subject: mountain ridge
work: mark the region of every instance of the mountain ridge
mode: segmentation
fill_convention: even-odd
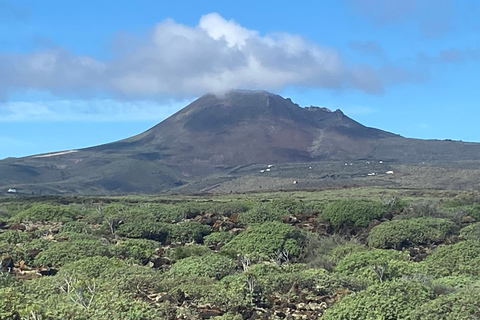
[[[340,110],[333,111],[313,106],[303,108],[289,99],[264,91],[235,90],[222,95],[206,94],[151,128],[137,135],[118,141],[88,148],[20,158],[0,160],[0,187],[7,188],[14,186],[35,193],[97,193],[161,192],[167,190],[189,189],[186,185],[203,185],[203,181],[225,181],[239,177],[237,167],[251,167],[253,171],[241,173],[250,175],[257,171],[258,165],[286,163],[339,163],[357,161],[369,162],[381,160],[396,164],[450,161],[472,161],[480,159],[480,144],[452,141],[424,140],[407,138],[379,129],[367,127],[348,117]]]

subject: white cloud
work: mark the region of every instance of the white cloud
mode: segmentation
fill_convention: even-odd
[[[59,121],[77,121],[100,122],[140,121],[163,120],[189,103],[189,101],[184,100],[180,102],[159,105],[158,103],[150,101],[123,101],[107,99],[98,99],[94,100],[61,100],[34,102],[25,102],[19,101],[0,104],[0,122],[25,122],[48,121],[52,122]]]
[[[258,31],[248,29],[231,20],[227,20],[214,12],[201,17],[198,25],[193,27],[177,23],[170,19],[158,23],[144,40],[140,36],[120,34],[116,37],[117,43],[132,43],[128,50],[124,45],[113,54],[114,58],[102,62],[90,56],[79,56],[65,49],[51,49],[19,55],[0,55],[0,73],[10,76],[0,78],[0,94],[6,95],[13,90],[45,90],[57,95],[67,94],[94,96],[99,93],[137,99],[165,97],[193,97],[209,92],[220,92],[235,88],[279,90],[288,85],[337,89],[353,88],[372,93],[382,92],[386,84],[390,84],[382,74],[382,70],[360,65],[351,65],[342,59],[335,49],[322,47],[297,35],[285,33],[260,35]],[[128,38],[122,42],[122,37]],[[406,82],[409,77],[403,77]]]

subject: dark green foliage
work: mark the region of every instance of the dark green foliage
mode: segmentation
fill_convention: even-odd
[[[205,245],[217,247],[218,246],[222,246],[229,242],[229,241],[233,239],[234,235],[228,232],[224,232],[220,231],[222,232],[214,232],[204,237],[203,241]]]
[[[346,200],[339,200],[328,204],[324,209],[321,216],[322,218],[330,221],[334,226],[339,227],[350,224],[359,227],[366,227],[371,221],[380,217],[385,208],[380,202],[366,200],[348,199]]]
[[[170,231],[169,236],[171,242],[176,242],[183,243],[194,242],[201,243],[204,236],[208,235],[211,231],[211,227],[207,225],[204,225],[196,221],[186,221],[175,224],[170,227]]]
[[[408,255],[407,253],[390,250],[373,249],[375,250],[355,252],[350,253],[344,258],[338,262],[334,269],[335,272],[338,272],[343,274],[356,276],[364,281],[373,282],[380,282],[391,279],[399,278],[405,275],[413,274],[419,271],[417,264],[408,260]]]
[[[416,218],[408,220],[396,220],[384,222],[374,227],[370,232],[368,236],[368,244],[370,247],[387,249],[396,249],[398,250],[412,246],[425,245],[442,242],[450,235],[454,233],[458,229],[452,221],[446,219],[434,218]]]
[[[409,319],[410,314],[418,307],[434,298],[434,294],[432,288],[419,282],[411,281],[395,280],[372,285],[365,290],[352,295],[348,295],[328,309],[321,320],[336,320],[340,319],[349,320],[375,320],[382,319],[386,320]]]
[[[287,254],[289,258],[295,258],[299,256],[305,243],[306,236],[303,231],[292,226],[279,222],[273,221],[255,225],[235,237],[223,247],[221,251],[234,255],[240,254],[242,255],[246,254],[257,260],[263,260],[276,259],[279,253],[283,253]]]
[[[229,257],[218,254],[207,254],[207,255],[187,257],[175,263],[169,271],[169,274],[176,276],[187,276],[192,275],[197,276],[214,278],[218,280],[234,272],[237,266],[237,262]]]
[[[112,256],[111,247],[100,239],[94,240],[72,240],[51,243],[48,248],[37,255],[34,260],[34,264],[40,266],[51,265],[57,267],[67,263],[76,261],[83,258],[97,256]]]
[[[263,203],[258,203],[255,207],[248,211],[243,213],[239,216],[238,221],[243,225],[250,225],[262,223],[270,221],[281,221],[285,214],[279,211],[274,211],[265,204]]]
[[[85,233],[90,234],[93,232],[92,231],[88,224],[84,222],[80,221],[71,221],[62,225],[61,229],[59,230],[62,232],[66,232]]]
[[[480,222],[479,222],[471,224],[465,227],[460,230],[460,238],[466,240],[475,240],[479,241],[480,239]]]
[[[440,247],[434,251],[432,255],[428,256],[422,263],[422,267],[430,274],[439,277],[454,275],[462,275],[460,274],[469,275],[480,276],[480,242],[475,240],[467,240],[451,245]]]
[[[118,235],[130,238],[142,238],[156,241],[161,242],[165,242],[169,234],[171,229],[171,225],[165,223],[145,220],[140,218],[139,220],[132,220],[120,225],[116,231],[115,231]]]
[[[418,307],[413,311],[409,319],[416,320],[447,320],[470,319],[480,319],[480,290],[477,286],[476,288],[467,288],[450,294],[442,295],[434,300],[429,301]]]
[[[16,244],[20,244],[31,241],[34,237],[32,233],[24,232],[26,231],[16,230],[6,230],[2,233],[0,233],[0,243]]]
[[[156,249],[160,247],[160,243],[152,240],[142,239],[127,239],[116,244],[112,249],[113,254],[121,259],[132,259],[139,263],[144,264],[148,262],[148,258],[154,253]]]
[[[75,219],[76,213],[72,207],[64,205],[55,205],[40,203],[35,203],[27,209],[20,212],[12,218],[16,221],[54,221],[67,222]]]
[[[281,221],[286,216],[294,215],[303,213],[306,209],[306,207],[303,202],[297,200],[284,198],[285,199],[280,199],[274,200],[270,202],[261,202],[257,203],[255,207],[248,211],[243,213],[239,217],[239,222],[245,225],[249,225],[271,221]]]
[[[171,259],[175,260],[179,260],[192,256],[200,256],[212,253],[212,250],[211,250],[207,247],[203,245],[195,244],[187,244],[189,245],[184,245],[175,247],[167,250],[164,254]]]

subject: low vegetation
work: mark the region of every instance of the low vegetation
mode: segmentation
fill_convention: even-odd
[[[475,319],[480,317],[480,198],[473,193],[427,195],[407,194],[391,196],[388,191],[367,194],[363,189],[361,197],[341,198],[343,190],[312,193],[232,195],[211,198],[187,197],[178,199],[141,196],[102,198],[53,197],[47,198],[0,198],[0,319],[198,319],[229,320],[258,319],[416,319]]]

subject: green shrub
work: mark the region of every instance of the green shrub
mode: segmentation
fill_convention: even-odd
[[[333,271],[348,275],[353,275],[364,281],[372,283],[373,282],[383,281],[397,278],[418,272],[418,268],[417,264],[408,260],[408,253],[389,250],[374,249],[374,250],[354,252],[350,253],[344,258],[338,262]]]
[[[145,220],[139,217],[137,220],[127,222],[119,226],[116,232],[118,235],[130,238],[142,238],[156,241],[164,243],[169,235],[171,229],[171,225],[165,223]]]
[[[460,230],[460,238],[466,240],[480,240],[480,222],[479,222],[468,225]]]
[[[218,280],[234,272],[237,266],[237,262],[229,257],[219,254],[212,254],[214,253],[200,256],[194,256],[188,257],[176,262],[169,271],[170,274],[177,276],[187,276],[192,275],[197,276],[214,278]]]
[[[336,320],[340,319],[349,320],[375,320],[382,319],[386,320],[409,319],[412,312],[419,306],[429,301],[434,298],[433,290],[428,285],[413,281],[394,280],[377,284],[370,286],[365,290],[352,295],[348,295],[328,309],[320,319],[325,320]]]
[[[339,200],[328,204],[322,212],[321,217],[323,219],[329,220],[334,226],[339,227],[350,224],[360,227],[366,227],[373,220],[379,218],[385,209],[382,203],[373,201],[363,200],[350,199],[346,200]]]
[[[142,239],[127,239],[116,244],[112,249],[113,254],[118,257],[122,259],[132,259],[142,264],[148,263],[148,258],[154,253],[156,249],[160,247],[160,243],[152,240]]]
[[[97,256],[105,256],[110,257],[112,255],[110,246],[98,240],[76,240],[78,241],[68,240],[70,241],[55,242],[50,244],[47,249],[39,253],[34,260],[34,264],[41,266],[49,265],[57,267],[83,258]]]
[[[170,229],[169,237],[171,242],[175,242],[184,243],[193,242],[202,243],[203,237],[211,233],[211,227],[207,225],[204,225],[196,221],[185,221],[172,225]]]
[[[442,295],[432,301],[428,301],[415,309],[411,314],[409,319],[416,320],[447,320],[470,319],[480,319],[480,289],[478,288],[473,289],[468,288],[450,294]]]
[[[448,245],[437,248],[431,255],[424,259],[421,263],[423,269],[430,274],[437,277],[453,276],[458,275],[467,275],[480,276],[480,268],[478,267],[480,264],[480,242],[475,240],[467,240],[452,245]]]
[[[192,256],[200,256],[213,253],[212,252],[212,250],[211,250],[207,247],[203,245],[195,244],[187,244],[189,245],[176,246],[178,247],[171,248],[166,250],[165,255],[171,259],[175,260],[179,260]]]
[[[63,265],[57,275],[57,278],[60,278],[64,276],[74,276],[80,279],[95,279],[107,276],[109,277],[113,274],[119,269],[128,266],[124,261],[117,258],[111,258],[104,256],[92,256],[94,257],[89,257],[70,262]]]
[[[80,221],[71,221],[62,225],[61,229],[60,230],[61,232],[65,232],[84,233],[91,234],[92,232],[91,228],[90,227],[87,223]]]
[[[75,219],[76,213],[70,206],[60,205],[55,205],[39,203],[35,203],[27,209],[20,212],[12,218],[16,221],[55,221],[66,222],[71,221]]]
[[[279,211],[273,211],[266,205],[262,203],[258,203],[255,207],[244,213],[240,214],[238,218],[238,222],[243,225],[249,225],[258,224],[270,221],[281,221],[285,214]]]
[[[0,242],[2,242],[10,244],[21,244],[27,242],[29,242],[33,237],[33,235],[34,234],[19,230],[6,230],[2,233],[0,233]]]
[[[222,252],[226,252],[233,255],[246,254],[255,260],[268,260],[272,258],[276,258],[279,253],[284,253],[288,254],[289,258],[295,258],[299,256],[305,243],[306,236],[303,231],[290,225],[279,222],[273,221],[255,225],[236,236],[221,249]]]
[[[370,232],[368,236],[368,245],[371,247],[388,249],[392,248],[398,250],[410,246],[425,245],[442,242],[450,235],[454,233],[457,229],[456,225],[451,220],[436,218],[416,218],[408,220],[395,220],[384,222],[374,227]]]
[[[217,247],[218,246],[222,246],[229,242],[229,241],[233,239],[234,235],[232,233],[219,231],[221,232],[214,232],[204,237],[203,241],[205,245],[209,246],[213,246]]]

